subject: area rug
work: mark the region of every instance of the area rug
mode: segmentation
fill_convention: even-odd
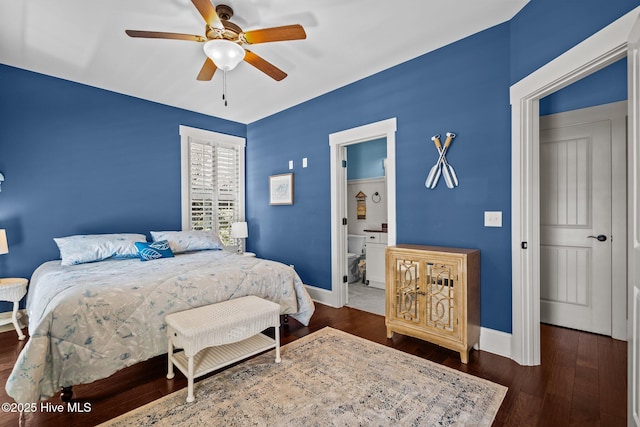
[[[186,388],[155,401],[103,424],[107,426],[203,426],[207,425],[242,426],[294,426],[331,425],[350,426],[354,425],[379,426],[395,425],[408,426],[490,426],[507,391],[506,387],[448,368],[418,357],[328,327],[282,346],[282,363],[275,364],[273,350],[195,383],[195,403],[186,403]]]

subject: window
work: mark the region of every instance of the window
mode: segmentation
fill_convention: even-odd
[[[231,238],[231,223],[244,220],[244,164],[245,138],[237,137],[184,126],[180,126],[182,167],[182,230],[214,230],[226,246],[234,246],[242,243]]]

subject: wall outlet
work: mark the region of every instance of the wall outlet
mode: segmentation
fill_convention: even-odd
[[[306,168],[308,164],[307,162],[307,158],[306,157],[302,159],[302,167],[305,168]]]
[[[289,170],[292,170],[294,167],[293,160],[289,160],[288,164],[289,166]]]
[[[500,211],[485,211],[484,214],[484,226],[487,227],[502,227],[502,212]]]

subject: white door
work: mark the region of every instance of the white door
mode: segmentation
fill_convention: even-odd
[[[629,387],[628,414],[628,425],[640,427],[640,285],[640,17],[635,23],[629,36],[628,45],[628,106],[629,110],[628,119],[628,131],[631,148],[631,159],[630,170],[632,178],[629,197],[632,207],[630,214],[630,221],[632,225],[632,245],[629,258],[633,267],[630,273],[630,283],[628,296],[630,310],[628,334],[628,381]]]
[[[611,260],[612,200],[611,189],[611,121],[605,121],[558,127],[562,120],[554,120],[556,115],[541,118],[540,143],[540,317],[542,322],[611,336]]]

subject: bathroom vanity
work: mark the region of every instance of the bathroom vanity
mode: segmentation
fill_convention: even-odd
[[[366,278],[369,286],[382,289],[385,289],[385,253],[387,245],[387,229],[365,229],[366,261]]]

